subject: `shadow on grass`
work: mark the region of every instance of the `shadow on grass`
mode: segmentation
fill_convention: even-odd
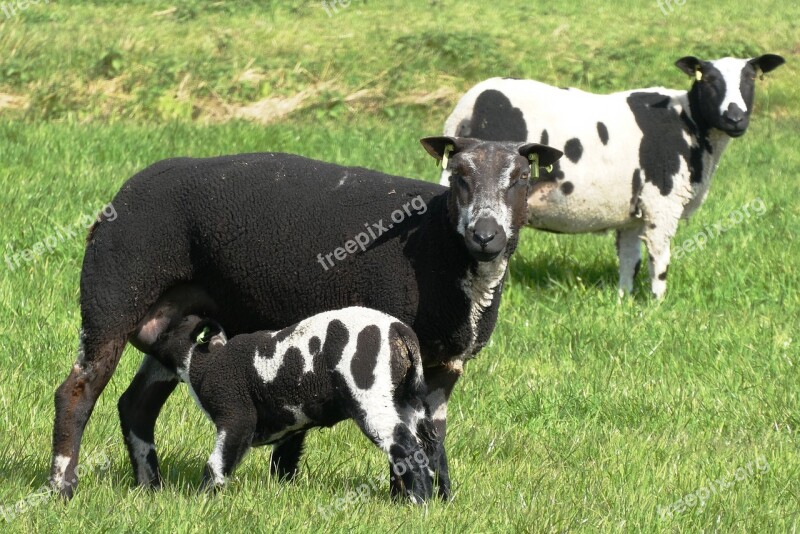
[[[510,268],[510,275],[512,280],[529,286],[547,289],[558,287],[572,288],[577,284],[591,286],[600,289],[616,289],[618,282],[618,267],[616,262],[598,260],[589,264],[582,265],[566,257],[547,257],[540,255],[533,257],[526,257],[517,253],[512,260]]]

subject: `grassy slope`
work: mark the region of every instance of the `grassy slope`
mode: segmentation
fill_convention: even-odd
[[[556,236],[526,231],[514,261],[498,327],[491,345],[469,366],[451,404],[448,443],[457,496],[451,504],[432,503],[427,510],[391,505],[385,489],[324,519],[316,511],[384,473],[384,461],[351,424],[312,434],[302,476],[294,485],[278,484],[267,476],[267,450],[255,451],[223,494],[210,498],[192,493],[212,441],[212,430],[182,390],[170,401],[159,424],[159,444],[168,482],[165,492],[156,495],[133,490],[114,405],[135,370],[139,356],[130,349],[95,412],[84,440],[84,458],[108,454],[112,468],[85,476],[76,499],[65,507],[53,501],[33,508],[5,526],[13,530],[226,530],[315,527],[342,530],[479,530],[646,529],[784,531],[798,528],[798,441],[798,231],[797,173],[800,166],[797,58],[799,9],[782,2],[761,2],[755,17],[751,3],[709,5],[688,2],[666,18],[654,3],[599,2],[520,9],[504,3],[404,2],[354,2],[330,19],[316,1],[295,9],[281,2],[268,9],[251,4],[151,3],[66,2],[36,6],[0,25],[0,91],[30,97],[29,111],[6,111],[0,130],[2,143],[0,244],[6,253],[26,248],[106,203],[126,177],[148,163],[167,156],[281,150],[433,180],[437,171],[415,142],[418,137],[437,132],[456,95],[484,76],[513,75],[599,90],[651,85],[679,86],[688,82],[670,64],[681,55],[781,53],[791,62],[759,85],[756,114],[749,135],[731,144],[718,171],[709,201],[693,220],[681,226],[678,243],[755,199],[763,199],[768,214],[748,220],[672,265],[668,300],[660,306],[643,297],[617,304],[615,294],[616,264],[611,236]],[[82,236],[69,239],[41,262],[3,273],[0,283],[0,359],[0,505],[13,504],[44,483],[49,454],[53,391],[74,359]],[[321,81],[333,81],[333,89],[312,98],[311,107],[267,128],[237,121],[207,126],[188,120],[207,98],[238,105],[267,96],[287,96]],[[770,471],[741,481],[673,519],[660,520],[657,510],[764,455]],[[453,97],[427,106],[398,103],[408,92],[431,92],[451,87]],[[110,81],[98,73],[97,63],[112,49],[121,51],[121,71]],[[246,67],[260,69],[257,82],[235,81]],[[369,88],[371,97],[346,103],[344,97]],[[172,5],[179,7],[173,15],[151,15]]]

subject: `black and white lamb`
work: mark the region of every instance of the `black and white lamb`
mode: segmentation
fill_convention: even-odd
[[[580,233],[616,230],[620,294],[630,293],[641,262],[641,241],[647,247],[652,294],[659,299],[665,295],[671,243],[680,218],[687,218],[705,201],[714,171],[729,140],[745,133],[753,107],[755,78],[785,63],[781,56],[769,54],[749,59],[725,58],[709,62],[686,56],[675,65],[695,80],[689,91],[658,88],[637,89],[605,95],[589,93],[574,88],[561,89],[535,81],[493,77],[474,86],[459,101],[443,127],[445,134],[492,140],[535,141],[563,148],[565,157],[534,186],[529,201],[529,227],[561,233]],[[440,183],[449,183],[449,173],[445,170]]]
[[[82,327],[77,360],[56,393],[50,482],[64,497],[71,497],[78,480],[75,473],[83,432],[99,396],[111,377],[128,341],[148,355],[169,317],[196,314],[215,318],[230,335],[261,330],[277,330],[323,311],[357,305],[381,310],[410,326],[419,338],[429,405],[439,443],[445,440],[447,402],[466,361],[476,355],[488,341],[495,325],[509,259],[516,249],[520,229],[525,223],[532,162],[544,166],[556,162],[562,152],[536,143],[492,142],[436,136],[422,140],[424,148],[437,159],[448,159],[453,176],[451,187],[277,153],[251,154],[203,159],[170,159],[155,164],[128,180],[112,202],[118,216],[113,222],[103,220],[90,229],[81,275],[80,299]],[[178,382],[178,377],[152,357],[147,357],[119,402],[120,417],[129,423],[123,430],[138,484],[157,486],[161,483],[154,441],[154,426],[160,410]],[[272,472],[284,478],[295,474],[305,434],[299,430],[274,446],[271,464]],[[438,482],[438,495],[446,499],[451,494],[445,449],[438,446],[430,460]]]
[[[228,340],[220,325],[213,320],[194,315],[174,319],[151,346],[151,356],[176,373],[188,387],[191,395],[215,426],[217,435],[215,448],[208,461],[204,475],[203,487],[222,486],[251,447],[278,443],[291,435],[314,427],[331,426],[345,419],[353,419],[364,434],[388,455],[396,488],[414,503],[424,502],[432,497],[432,475],[425,446],[436,447],[435,431],[425,406],[426,392],[418,340],[411,328],[389,315],[369,308],[351,307],[319,314],[281,330],[238,335]]]

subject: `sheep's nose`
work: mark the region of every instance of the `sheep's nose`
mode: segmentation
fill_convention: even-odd
[[[473,240],[483,248],[494,239],[498,232],[498,224],[491,218],[482,218],[475,224],[473,236]]]
[[[735,125],[741,122],[744,118],[744,112],[735,104],[731,103],[728,108],[723,114],[723,118],[727,121]]]

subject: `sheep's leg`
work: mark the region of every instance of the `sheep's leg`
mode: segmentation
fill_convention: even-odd
[[[256,429],[255,417],[245,417],[246,421],[239,419],[233,424],[217,425],[217,435],[215,448],[208,461],[205,468],[201,485],[201,490],[211,490],[223,486],[250,448],[253,436]]]
[[[156,420],[164,404],[179,382],[177,375],[165,367],[152,356],[146,355],[139,369],[130,385],[118,402],[118,407],[123,435],[128,451],[137,485],[160,488],[162,483],[154,440],[154,431]]]
[[[641,237],[642,229],[639,227],[622,229],[617,231],[617,252],[619,260],[619,291],[620,297],[633,292],[634,282],[635,278],[639,271],[641,264]]]
[[[277,476],[281,479],[292,480],[295,476],[298,470],[299,461],[302,454],[304,441],[306,433],[303,431],[294,434],[277,444],[273,449],[270,461],[270,472],[272,476]]]
[[[644,233],[644,241],[648,251],[648,263],[652,294],[654,298],[661,300],[665,295],[667,283],[667,277],[670,260],[670,247],[671,241],[676,232],[679,219],[679,213],[673,216],[661,217],[659,224],[648,224]]]
[[[124,335],[114,338],[97,339],[89,329],[85,336],[82,332],[80,343],[79,356],[70,373],[55,392],[55,418],[53,432],[50,484],[61,496],[68,499],[72,497],[77,486],[76,468],[78,464],[81,440],[87,423],[98,399],[116,368],[127,340]]]
[[[424,369],[428,394],[426,399],[436,433],[437,442],[430,457],[431,463],[438,480],[438,496],[446,501],[450,498],[451,488],[448,465],[444,444],[446,433],[447,404],[452,390],[462,373],[463,365],[460,360],[446,365],[434,367],[429,367]]]

